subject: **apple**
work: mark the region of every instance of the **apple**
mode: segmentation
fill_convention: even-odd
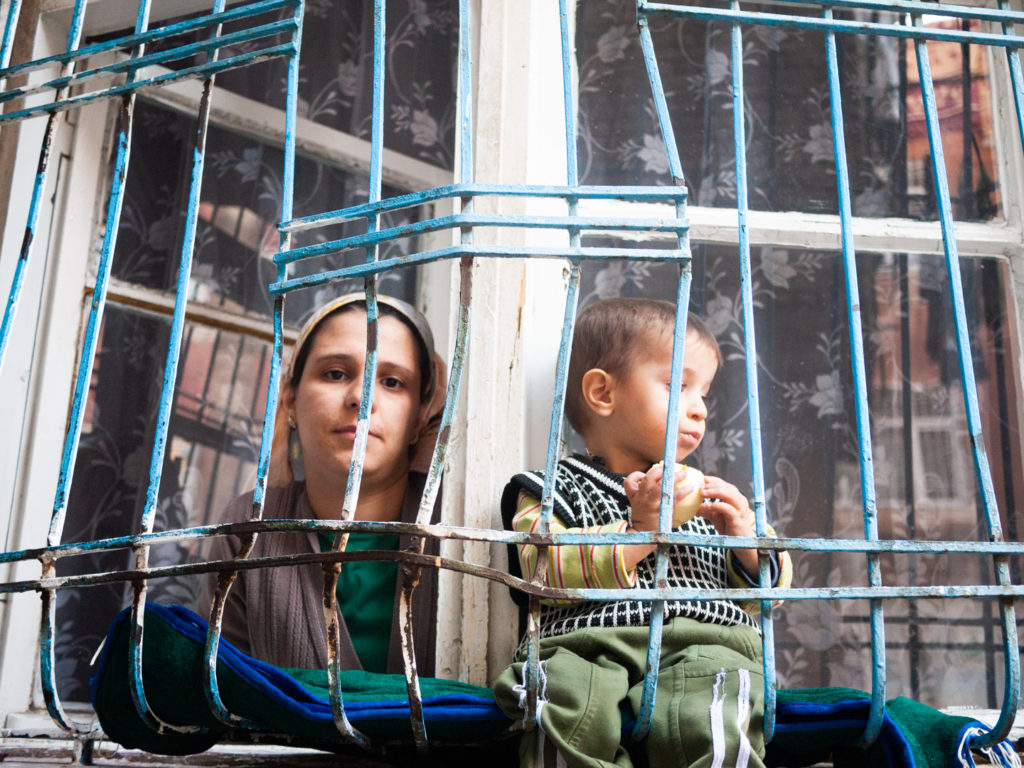
[[[702,489],[704,477],[703,473],[696,469],[677,463],[675,467],[677,472],[685,472],[684,476],[675,482],[675,487],[691,484],[696,486],[693,490],[673,505],[673,527],[677,527],[687,522],[694,517],[703,501]],[[651,468],[661,466],[664,462],[659,462]]]

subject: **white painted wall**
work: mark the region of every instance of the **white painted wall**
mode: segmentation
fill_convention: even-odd
[[[62,116],[52,150],[46,193],[11,341],[10,355],[0,375],[0,457],[0,518],[6,551],[45,545],[72,390],[88,267],[94,249],[95,215],[103,164],[108,104],[99,104]],[[0,602],[0,714],[26,708],[30,701],[38,651],[40,601],[37,593],[24,593]],[[45,116],[22,122],[13,176],[15,185],[4,226],[0,281],[6,297],[25,226],[32,183],[45,123]],[[38,57],[63,49],[65,32],[51,19],[42,19],[34,55]],[[27,562],[2,570],[4,581],[39,577],[39,563]]]
[[[551,329],[560,327],[564,302],[560,262],[494,259],[477,262],[474,270],[472,327],[462,410],[455,430],[456,444],[445,479],[444,519],[480,528],[501,528],[498,504],[503,486],[513,473],[543,460],[558,340]],[[474,51],[475,181],[491,183],[565,184],[565,155],[557,4],[546,0],[487,0],[473,5],[480,35]],[[517,614],[505,587],[445,572],[439,604],[438,674],[486,685],[508,664],[517,641]],[[485,230],[474,233],[474,242],[513,245],[567,243],[566,236],[516,230]],[[504,547],[451,543],[444,554],[500,569],[507,568]],[[558,206],[548,201],[501,200],[479,199],[475,210],[511,214],[554,212]],[[452,306],[458,295],[458,265],[451,268]]]

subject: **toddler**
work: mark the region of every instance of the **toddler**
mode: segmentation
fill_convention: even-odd
[[[588,452],[559,462],[551,532],[657,531],[666,433],[675,307],[667,302],[639,299],[609,299],[586,306],[577,319],[567,384],[565,415],[584,441]],[[764,687],[757,600],[746,606],[731,600],[667,600],[657,692],[649,734],[642,745],[648,766],[763,765],[762,711]],[[645,673],[651,602],[623,600],[610,602],[543,601],[541,612],[541,682],[540,727],[525,735],[520,750],[521,766],[632,766],[622,738],[639,711]],[[655,586],[655,545],[588,545],[549,547],[547,585],[568,588],[622,588]],[[718,345],[706,326],[691,313],[687,323],[677,431],[677,457],[680,462],[697,448],[705,434],[706,398],[722,359]],[[757,550],[677,545],[669,549],[669,587],[708,588],[758,586]],[[721,477],[705,476],[699,489],[705,500],[694,517],[674,530],[688,533],[754,536],[753,515],[744,493]],[[501,512],[507,528],[533,533],[539,526],[543,471],[517,474],[504,489]],[[522,659],[503,671],[494,688],[497,701],[510,717],[523,716]],[[792,571],[788,553],[770,554],[772,585],[789,585]],[[536,569],[537,548],[524,544],[510,567],[531,579]],[[680,501],[697,487],[679,470],[673,500]]]

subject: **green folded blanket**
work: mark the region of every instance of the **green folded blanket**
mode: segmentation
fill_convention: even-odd
[[[862,691],[846,688],[831,687],[808,689],[783,689],[778,691],[775,734],[767,749],[766,764],[771,767],[797,768],[829,760],[838,768],[972,768],[976,765],[969,744],[973,736],[988,732],[988,726],[970,718],[949,715],[905,697],[894,698],[885,704],[881,732],[873,745],[865,750],[856,746],[864,731],[870,708],[870,696]],[[1005,768],[1020,768],[1021,763],[1011,743],[1005,740],[992,748],[982,752],[989,763]]]

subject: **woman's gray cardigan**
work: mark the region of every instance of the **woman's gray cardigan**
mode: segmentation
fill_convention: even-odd
[[[240,570],[225,605],[222,635],[242,652],[280,667],[327,668],[327,639],[322,601],[324,573],[319,563]],[[412,598],[416,669],[426,677],[434,674],[437,569],[423,568]],[[267,489],[262,519],[315,519],[302,482],[291,482],[287,487]],[[316,533],[263,533],[259,534],[251,558],[317,553],[321,551]],[[404,574],[399,566],[394,602],[387,672],[403,672],[397,612]],[[411,471],[400,517],[401,522],[415,522],[425,475]],[[211,538],[207,560],[228,560],[236,557],[241,545],[235,535]],[[341,669],[362,669],[343,620],[339,615]],[[225,509],[224,522],[242,522],[250,519],[253,493],[237,497]],[[208,618],[217,582],[216,571],[204,581],[199,611]],[[400,536],[400,549],[410,545],[414,537]],[[426,553],[437,554],[436,542],[427,541]]]

